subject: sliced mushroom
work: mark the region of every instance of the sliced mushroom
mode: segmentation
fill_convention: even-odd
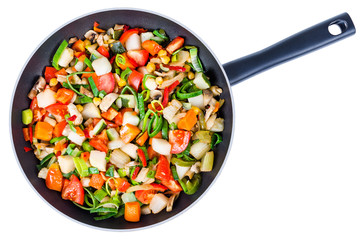
[[[114,30],[118,31],[116,30],[123,30],[124,29],[124,25],[115,24],[114,29]]]
[[[77,37],[73,37],[69,39],[68,43],[69,45],[74,43],[79,39]]]
[[[159,90],[151,90],[150,93],[150,99],[154,100],[158,100],[162,99],[163,95],[163,93]]]
[[[95,43],[98,37],[98,33],[92,30],[90,30],[86,32],[84,36],[85,38],[89,40],[93,43]]]
[[[30,91],[28,95],[29,98],[32,99],[40,92],[44,90],[46,83],[45,79],[44,79],[41,75],[35,84],[34,84],[32,89]]]
[[[182,118],[186,116],[186,112],[181,112],[183,113],[179,113],[174,116],[171,120],[171,124],[172,123],[178,124],[178,123]]]
[[[170,124],[172,123],[173,119],[174,118],[176,114],[182,106],[182,103],[175,99],[173,99],[170,104],[170,105],[165,108],[164,108],[163,112],[163,116],[169,123]]]
[[[99,46],[105,45],[104,44],[104,38],[103,40],[104,36],[104,33],[100,33],[102,34],[99,34],[97,40],[96,40]]]
[[[82,86],[81,85],[79,92],[80,90],[80,93],[85,95],[91,98],[95,97],[94,96],[92,92]]]
[[[206,122],[206,129],[209,130],[212,128],[215,122],[217,116],[216,114],[212,114],[208,120]]]
[[[177,81],[181,82],[184,78],[187,75],[183,72],[181,72],[173,78],[165,81],[159,86],[159,89],[163,89],[171,85],[175,82]]]
[[[169,198],[166,206],[166,211],[168,212],[172,211],[173,206],[174,202],[177,198],[179,194],[180,193],[174,193],[176,194],[172,194]]]
[[[217,86],[211,86],[210,90],[211,90],[214,96],[218,96],[222,93],[222,89]]]
[[[175,76],[176,71],[174,70],[169,70],[171,71],[165,72],[154,71],[154,73],[158,76],[172,78]]]
[[[205,90],[203,90],[203,94],[204,98],[203,97],[204,103],[203,102],[204,106],[208,105],[212,98],[213,98],[213,94],[211,90],[207,89]]]
[[[209,119],[215,108],[216,103],[217,101],[213,98],[212,98],[209,103],[208,105],[209,105],[208,109],[206,110],[205,117],[205,121],[207,121]]]
[[[191,166],[190,171],[194,172],[195,173],[199,173],[200,172],[201,162],[199,161],[197,162]]]

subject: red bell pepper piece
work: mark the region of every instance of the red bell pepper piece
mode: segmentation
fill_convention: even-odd
[[[134,171],[131,177],[132,180],[135,180],[141,168],[138,166],[137,166]]]
[[[73,174],[70,178],[70,180],[69,185],[68,183],[66,187],[63,187],[62,194],[62,198],[66,200],[70,200],[81,205],[83,205],[84,201],[84,190],[82,185],[78,178],[74,175]]]
[[[137,153],[141,161],[143,166],[145,167],[147,166],[147,162],[145,154],[143,150],[139,148],[137,149]]]
[[[97,51],[102,55],[107,58],[111,57],[110,56],[110,55],[107,49],[102,45],[103,46],[98,47]]]
[[[163,108],[164,107],[166,107],[169,100],[169,93],[173,91],[180,82],[179,81],[175,81],[173,84],[165,88],[164,93],[164,97],[162,101]]]
[[[169,68],[169,70],[174,70],[180,72],[185,72],[186,70],[186,68],[180,66],[176,66],[162,65],[165,67]]]
[[[44,76],[47,83],[49,83],[50,79],[55,78],[56,78],[55,72],[56,74],[57,70],[53,67],[48,67],[48,65],[45,69],[45,71]]]
[[[32,150],[34,149],[28,147],[24,147],[24,151],[27,152],[31,151]]]

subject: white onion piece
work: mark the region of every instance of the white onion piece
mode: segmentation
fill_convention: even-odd
[[[111,72],[112,68],[112,66],[107,58],[102,56],[102,57],[99,58],[94,60],[92,63],[92,67],[93,67],[96,74],[96,75],[100,76],[108,73]]]
[[[128,155],[133,159],[136,159],[137,157],[137,151],[138,147],[135,144],[129,143],[127,144],[122,147],[121,148],[122,151]]]
[[[134,192],[140,190],[148,190],[153,189],[153,186],[149,184],[143,184],[141,185],[137,185],[129,187],[126,191],[126,193]]]
[[[152,147],[154,151],[162,155],[170,155],[171,149],[171,144],[167,141],[163,139],[155,138],[152,141]]]
[[[59,156],[58,157],[58,161],[60,168],[61,172],[66,174],[74,170],[75,169],[74,160],[73,162],[73,157],[70,155],[61,156],[63,155]]]
[[[124,168],[126,164],[130,162],[130,157],[122,151],[118,149],[115,149],[110,155],[110,163],[114,164],[117,168]]]
[[[143,74],[143,75],[150,74],[147,69],[146,66],[142,66],[138,68],[137,71]]]
[[[194,156],[195,158],[199,160],[200,159],[210,150],[210,144],[205,143],[200,141],[192,145],[190,149],[190,154]]]
[[[176,165],[176,171],[179,178],[180,179],[181,179],[185,176],[186,172],[190,169],[190,167],[186,167],[180,166],[176,164],[175,167]]]
[[[106,95],[102,100],[99,106],[100,109],[104,112],[105,112],[110,108],[113,103],[117,99],[119,95],[116,93],[110,93]]]
[[[151,213],[151,208],[150,210],[149,205],[143,205],[141,208],[141,214],[143,215],[147,215]]]
[[[79,61],[75,64],[74,68],[78,71],[83,71],[83,70],[85,66],[84,62],[80,61]]]
[[[136,126],[140,123],[140,119],[139,119],[138,115],[133,112],[125,112],[123,116],[123,120],[122,125],[126,125],[127,123],[132,125]]]
[[[125,44],[127,51],[136,50],[140,50],[141,48],[141,40],[139,35],[135,33],[131,35],[127,40]]]
[[[151,210],[154,214],[156,214],[163,210],[167,205],[168,201],[168,199],[164,194],[160,193],[157,193],[152,199],[149,206]]]
[[[37,98],[38,105],[40,108],[44,108],[55,103],[56,103],[55,95],[56,93],[50,89],[46,89],[42,92],[41,92],[36,96]]]
[[[89,182],[90,184],[90,178],[88,177],[82,177],[84,178],[80,178],[82,179],[80,180],[83,187],[90,187]]]
[[[86,120],[90,118],[101,118],[101,116],[100,111],[98,107],[94,105],[94,103],[90,102],[92,103],[88,103],[84,105],[83,104],[83,109],[82,113],[81,113],[84,119]]]
[[[204,107],[204,103],[203,105],[204,101],[203,94],[190,98],[188,98],[188,102],[191,103],[192,106],[195,106],[201,109],[205,108]]]
[[[61,54],[61,55],[58,61],[58,65],[62,67],[67,67],[69,64],[73,59],[74,55],[74,51],[70,48],[65,48]]]
[[[143,43],[145,41],[150,39],[154,37],[153,33],[151,32],[145,32],[140,34],[141,42]]]
[[[81,136],[76,133],[72,131],[70,131],[70,133],[68,135],[68,139],[72,142],[76,144],[81,146],[83,142],[84,142],[86,138],[85,136]]]
[[[182,50],[177,53],[177,61],[172,62],[171,61],[170,66],[179,66],[183,67],[185,63],[190,56],[189,51],[186,51]]]
[[[108,142],[108,147],[110,150],[119,149],[117,148],[122,148],[125,144],[122,140],[118,138],[118,139],[113,140]]]
[[[148,171],[149,173],[149,168],[147,168],[143,167],[140,171],[137,176],[134,180],[134,181],[139,182],[144,182],[148,179],[147,176]]]
[[[105,158],[107,153],[96,150],[92,150],[90,153],[90,158],[89,156],[90,164],[93,166],[98,168],[100,172],[101,171],[106,171],[106,166],[107,162]]]

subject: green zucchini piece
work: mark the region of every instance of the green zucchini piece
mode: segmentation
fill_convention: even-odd
[[[103,120],[105,119],[101,119],[94,128],[93,131],[92,129],[94,135],[96,135],[100,133],[107,125],[105,121]]]
[[[124,47],[120,41],[117,41],[110,43],[109,46],[111,50],[114,54],[120,54],[125,52],[126,51]]]

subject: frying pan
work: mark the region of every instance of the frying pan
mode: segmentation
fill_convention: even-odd
[[[10,117],[10,129],[14,152],[17,157],[19,165],[28,181],[45,202],[64,215],[80,223],[101,229],[124,230],[139,229],[159,224],[175,217],[189,208],[199,200],[216,179],[224,165],[232,143],[234,119],[232,94],[230,86],[240,82],[256,74],[282,63],[327,45],[354,34],[355,30],[353,23],[348,14],[344,13],[320,23],[260,51],[250,55],[235,60],[224,65],[220,63],[212,52],[200,38],[186,27],[168,17],[150,11],[126,8],[128,9],[117,9],[103,10],[82,16],[66,24],[58,29],[40,44],[27,61],[20,74],[14,89]],[[149,29],[163,28],[172,39],[179,35],[185,37],[185,45],[196,45],[199,49],[199,55],[207,75],[214,85],[220,86],[223,90],[222,97],[226,102],[219,112],[225,120],[225,129],[222,134],[223,142],[217,146],[213,171],[209,173],[203,174],[203,180],[200,189],[193,195],[182,194],[175,204],[172,212],[168,213],[164,211],[155,215],[144,215],[139,223],[127,223],[123,218],[95,221],[90,213],[79,208],[70,202],[62,200],[59,192],[49,190],[44,184],[44,180],[37,177],[38,172],[35,166],[39,160],[30,152],[26,154],[23,147],[30,145],[23,139],[21,116],[21,111],[29,107],[30,101],[26,96],[38,77],[43,74],[45,66],[49,65],[56,48],[63,40],[75,36],[82,38],[82,34],[91,28],[94,21],[100,22],[101,26],[106,29],[117,23]],[[331,25],[339,27],[340,32],[333,36],[328,29]]]

